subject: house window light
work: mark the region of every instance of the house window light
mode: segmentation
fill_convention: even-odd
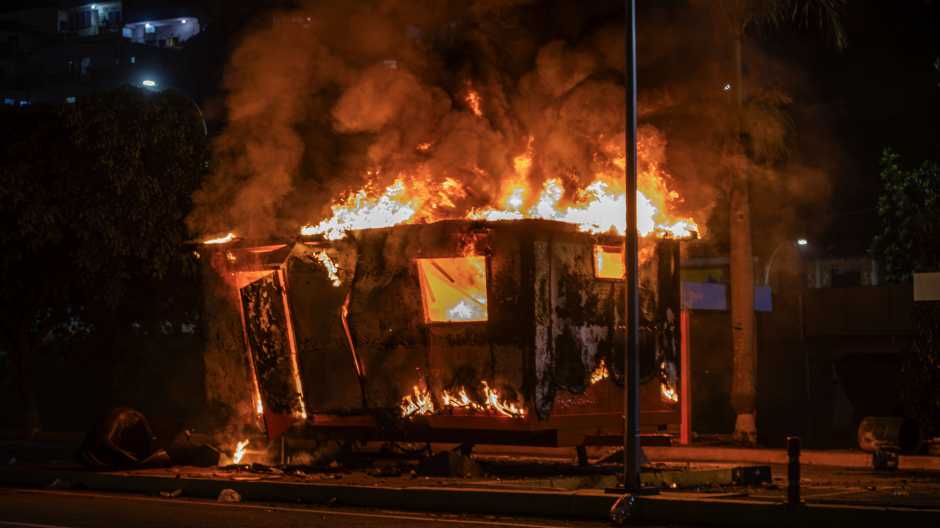
[[[184,24],[188,21],[184,18],[185,19],[181,19],[181,23]]]
[[[460,258],[418,259],[417,263],[426,323],[487,321],[487,309],[486,257],[479,256]]]
[[[66,103],[75,103],[76,99],[75,97],[67,97],[66,99]]]

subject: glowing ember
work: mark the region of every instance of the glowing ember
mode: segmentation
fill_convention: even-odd
[[[208,240],[203,243],[205,244],[221,244],[226,243],[231,241],[235,238],[234,234],[230,233],[224,237]]]
[[[448,259],[421,259],[417,260],[427,322],[487,321],[486,275],[485,257],[479,256]]]
[[[242,442],[238,443],[235,453],[233,455],[233,460],[234,464],[239,464],[246,452],[245,449],[249,442],[247,439]]]
[[[424,151],[428,150],[431,146],[433,146],[436,141],[428,141],[430,142],[423,143],[417,146],[416,149],[419,150]]]
[[[667,383],[662,383],[661,388],[662,396],[665,402],[669,402],[676,403],[679,401],[679,397],[675,389],[669,387]]]
[[[327,252],[322,252],[317,255],[317,259],[326,269],[328,273],[334,287],[338,287],[342,284],[337,274],[338,268],[334,264],[326,253]]]
[[[402,417],[408,417],[417,414],[429,414],[434,412],[434,407],[431,399],[430,394],[427,390],[420,390],[416,385],[414,388],[414,401],[411,396],[406,396],[401,405],[402,409]]]
[[[600,362],[595,370],[592,374],[591,379],[591,384],[594,384],[600,381],[609,377],[609,372],[607,368],[603,359],[601,359]]]
[[[481,99],[479,95],[476,91],[472,89],[472,80],[467,82],[468,89],[468,93],[465,99],[467,103],[470,107],[474,114],[479,117],[482,117],[482,112],[480,107]]]

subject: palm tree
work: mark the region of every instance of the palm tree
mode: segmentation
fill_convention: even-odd
[[[754,270],[748,188],[748,165],[753,162],[769,162],[783,155],[787,149],[787,139],[791,128],[789,119],[780,107],[790,99],[779,92],[760,93],[751,100],[746,100],[742,77],[742,53],[744,38],[747,32],[777,27],[786,22],[809,24],[810,20],[818,18],[820,26],[840,50],[846,45],[846,39],[841,20],[848,7],[848,0],[708,0],[707,4],[718,22],[727,32],[728,43],[733,47],[734,71],[730,128],[725,135],[723,158],[730,192],[730,257],[734,371],[731,400],[737,415],[734,434],[735,441],[747,444],[756,444],[756,427],[754,415],[756,397],[754,339]]]

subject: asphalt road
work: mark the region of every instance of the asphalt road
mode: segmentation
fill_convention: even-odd
[[[84,491],[53,491],[29,489],[0,488],[0,527],[49,528],[169,527],[187,528],[276,526],[280,528],[319,526],[342,527],[392,527],[483,528],[488,526],[597,528],[611,526],[610,522],[589,522],[568,520],[446,514],[329,507],[322,505],[298,505],[249,502],[225,504],[210,500],[179,497],[173,499],[143,495],[115,494]]]

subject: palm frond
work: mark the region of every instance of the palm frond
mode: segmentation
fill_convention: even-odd
[[[750,0],[744,22],[745,26],[750,27],[759,32],[764,27],[778,28],[783,22],[791,22],[809,27],[812,18],[818,18],[820,29],[841,51],[847,44],[847,36],[841,21],[847,13],[849,5],[849,0]],[[732,0],[733,4],[740,0]],[[722,3],[727,0],[718,0]]]
[[[779,159],[789,152],[794,134],[794,124],[789,115],[781,107],[792,102],[791,97],[783,92],[774,90],[759,92],[747,102],[744,109],[743,130],[749,138],[749,147],[756,159],[771,162]]]

